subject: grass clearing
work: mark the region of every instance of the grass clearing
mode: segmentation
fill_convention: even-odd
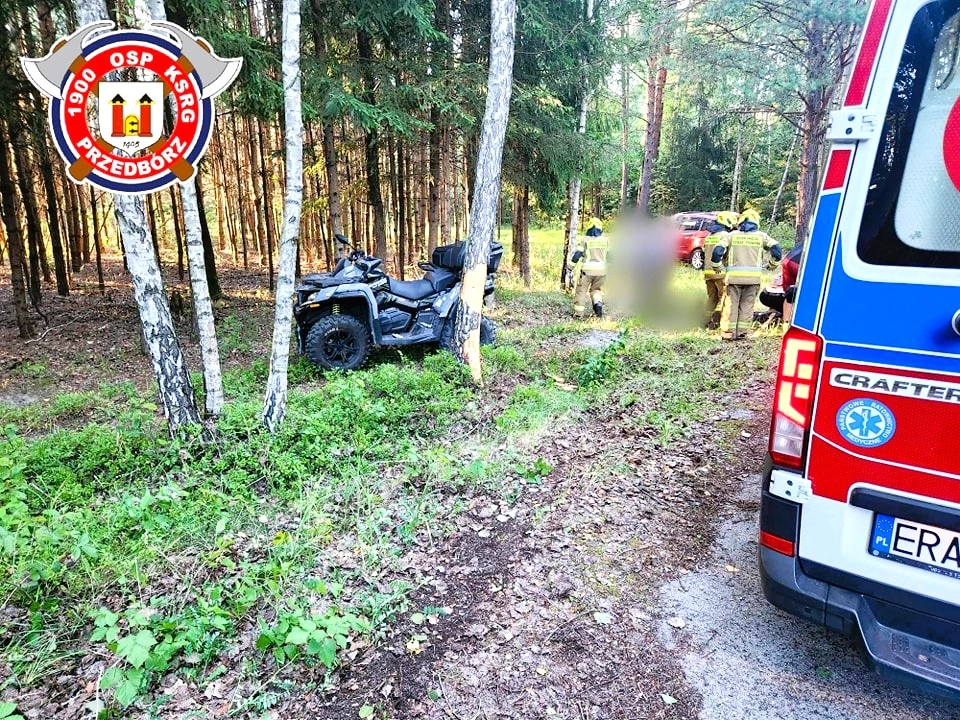
[[[533,292],[505,280],[494,315],[501,328],[497,346],[483,349],[488,384],[480,393],[448,353],[382,353],[366,369],[349,374],[321,372],[302,359],[291,363],[287,422],[275,436],[263,431],[259,418],[268,365],[261,360],[224,372],[227,403],[214,444],[189,436],[170,440],[152,397],[123,380],[16,408],[0,408],[0,627],[0,658],[10,671],[0,691],[48,691],[54,678],[70,674],[103,690],[102,717],[122,717],[170,702],[161,682],[173,676],[202,687],[227,673],[242,674],[256,690],[232,701],[231,712],[242,716],[269,708],[305,671],[321,691],[337,667],[380,638],[410,609],[408,597],[420,581],[404,562],[409,551],[441,540],[478,492],[517,501],[552,471],[552,461],[537,454],[536,439],[559,426],[575,428],[594,407],[614,405],[630,411],[642,433],[666,448],[684,437],[718,397],[744,380],[748,363],[765,368],[777,345],[774,331],[734,352],[716,353],[717,339],[703,331],[667,332],[646,329],[634,320],[580,323],[568,317],[569,302],[552,275],[563,249],[558,230],[533,231],[535,279]],[[241,321],[223,323],[225,347],[245,353],[254,341]],[[672,287],[692,300],[703,290],[698,273],[680,267]],[[42,385],[51,379],[43,366],[21,369]],[[585,344],[585,331],[600,340]]]

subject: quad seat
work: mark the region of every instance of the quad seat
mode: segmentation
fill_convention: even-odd
[[[412,281],[403,281],[392,278],[389,278],[389,286],[391,292],[400,297],[411,300],[420,300],[436,292],[433,283],[427,279],[423,279]]]

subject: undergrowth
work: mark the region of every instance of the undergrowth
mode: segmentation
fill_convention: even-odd
[[[355,373],[322,373],[303,361],[291,364],[287,421],[274,436],[263,430],[260,415],[267,365],[263,361],[224,374],[228,402],[212,444],[190,434],[171,440],[158,417],[156,405],[127,382],[57,397],[53,402],[2,412],[0,442],[0,596],[8,609],[0,619],[0,652],[13,672],[0,686],[34,687],[91,655],[108,660],[100,684],[109,711],[154,700],[160,679],[172,673],[199,684],[224,674],[223,653],[241,646],[252,676],[299,663],[327,672],[379,637],[406,607],[414,584],[403,577],[401,557],[411,545],[445,535],[475,489],[496,493],[512,504],[551,472],[551,463],[518,449],[523,435],[534,437],[565,417],[577,422],[601,405],[640,406],[635,420],[667,446],[705,416],[713,398],[734,388],[772,357],[776,338],[760,338],[744,353],[715,352],[717,340],[703,332],[655,333],[631,324],[601,350],[577,345],[583,328],[570,320],[505,330],[497,347],[483,349],[491,389],[503,388],[495,408],[479,409],[488,395],[471,387],[465,370],[447,352],[385,362]],[[531,308],[564,305],[562,293],[543,291]]]

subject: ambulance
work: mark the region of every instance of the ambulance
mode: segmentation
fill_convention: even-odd
[[[793,321],[783,340],[774,392],[768,459],[764,470],[759,528],[759,562],[765,596],[777,607],[855,638],[871,667],[894,680],[960,700],[960,0],[874,0],[840,110],[832,113],[821,189],[798,282]]]

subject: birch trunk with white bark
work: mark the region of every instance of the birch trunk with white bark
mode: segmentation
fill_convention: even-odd
[[[477,160],[475,187],[465,251],[464,271],[459,302],[455,322],[453,343],[459,359],[469,365],[472,377],[479,384],[482,379],[479,336],[484,284],[486,278],[490,247],[494,234],[501,189],[500,185],[503,147],[508,120],[512,87],[516,6],[516,0],[491,0],[491,40],[486,103]]]
[[[200,423],[200,418],[188,370],[174,328],[159,268],[157,264],[142,197],[118,194],[113,196],[115,211],[140,317],[145,341],[157,381],[160,398],[171,432],[184,425]],[[78,24],[82,26],[98,20],[109,19],[104,0],[79,0],[76,7]]]
[[[222,373],[211,298],[207,277],[197,192],[194,177],[179,186],[182,206],[186,239],[186,248],[191,286],[191,293],[201,352],[205,393],[205,409],[209,416],[216,417],[221,414],[224,403]],[[146,0],[147,17],[141,18],[143,11],[139,0],[135,5],[135,14],[142,23],[151,19],[166,21],[165,0]],[[172,97],[167,102],[174,104]]]
[[[302,202],[303,178],[302,158],[303,154],[300,60],[300,0],[283,0],[282,15],[282,69],[284,96],[286,158],[286,178],[284,220],[281,237],[279,266],[277,276],[275,318],[270,370],[265,399],[263,417],[266,427],[274,432],[284,419],[286,405],[294,281]]]

